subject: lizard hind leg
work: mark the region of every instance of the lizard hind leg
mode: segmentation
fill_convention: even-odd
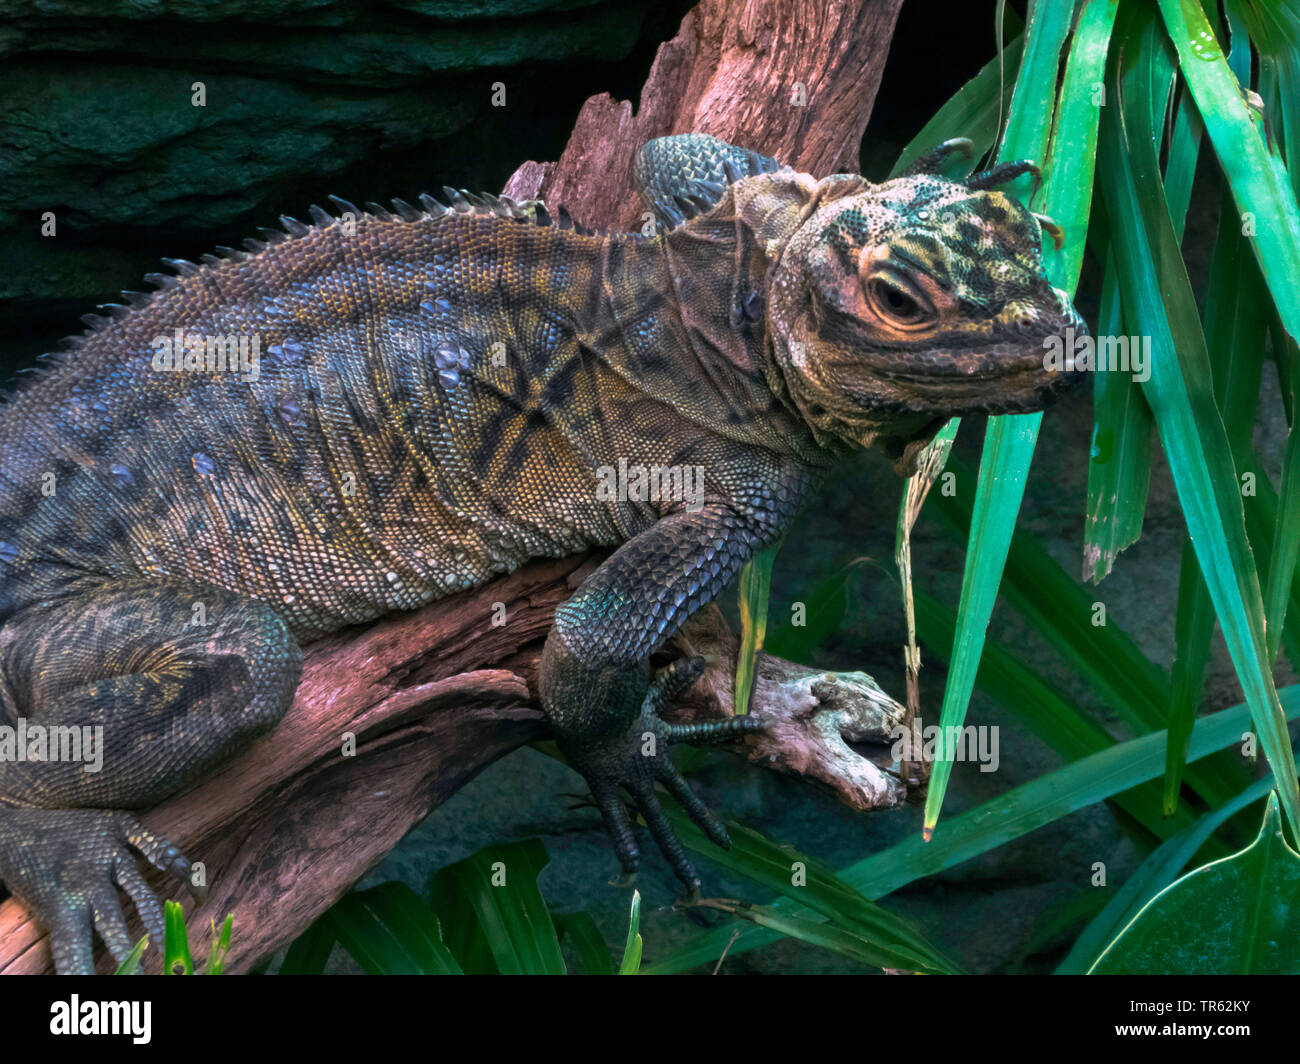
[[[265,604],[225,591],[179,581],[134,579],[103,584],[33,606],[11,617],[0,631],[0,686],[10,746],[0,739],[0,880],[36,912],[49,929],[56,967],[61,973],[92,971],[92,927],[119,960],[131,948],[117,888],[130,894],[148,932],[161,945],[161,907],[139,872],[137,853],[159,869],[188,880],[192,866],[177,847],[142,826],[127,810],[149,806],[201,775],[278,720],[291,701],[300,672],[300,652],[281,619]]]

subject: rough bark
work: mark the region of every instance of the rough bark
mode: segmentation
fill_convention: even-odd
[[[210,919],[236,916],[228,970],[242,972],[299,934],[388,852],[412,826],[495,759],[546,733],[533,693],[538,653],[553,612],[597,562],[590,557],[534,563],[486,587],[316,643],[307,652],[303,682],[284,721],[213,777],[141,815],[203,865],[211,893],[189,920],[196,951]],[[630,181],[633,152],[648,138],[674,132],[705,131],[770,154],[817,175],[854,167],[901,0],[706,0],[686,16],[677,36],[660,48],[637,111],[603,94],[587,101],[558,163],[525,163],[506,186],[515,197],[539,194],[590,224],[631,228],[642,224]],[[862,673],[824,674],[762,655],[751,710],[774,719],[774,727],[737,748],[757,764],[814,779],[857,810],[896,805],[904,798],[902,785],[844,742],[885,738],[903,710]],[[679,720],[729,715],[736,643],[717,610],[710,607],[679,636],[676,649],[709,656],[710,670],[673,710]],[[49,971],[44,930],[11,898],[0,904],[0,974]],[[185,892],[156,876],[151,881],[168,897]]]
[[[648,139],[673,133],[702,132],[760,151],[814,176],[857,169],[857,152],[872,108],[902,0],[705,0],[686,15],[676,37],[659,48],[635,114],[631,104],[602,94],[586,100],[561,159],[552,166],[527,163],[508,182],[506,192],[517,197],[539,195],[550,203],[564,204],[578,221],[623,229],[641,228],[645,208],[634,191],[631,176],[635,151]]]

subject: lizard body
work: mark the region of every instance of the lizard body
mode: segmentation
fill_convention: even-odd
[[[627,871],[639,853],[618,790],[629,789],[683,882],[698,882],[653,795],[662,781],[718,843],[727,835],[664,757],[642,758],[638,737],[718,739],[762,725],[747,717],[685,734],[659,721],[656,707],[698,674],[699,662],[680,663],[651,678],[648,656],[731,580],[754,550],[782,535],[831,467],[854,448],[878,444],[902,467],[952,413],[1038,408],[1062,382],[1042,365],[1042,338],[1081,322],[1043,275],[1036,222],[983,176],[961,184],[923,172],[877,187],[852,174],[817,180],[708,137],[653,140],[638,157],[637,176],[663,226],[653,235],[592,233],[550,221],[544,205],[450,193],[448,203],[314,215],[262,246],[177,267],[180,275],[100,325],[0,411],[0,709],[13,720],[106,728],[105,771],[92,775],[69,763],[0,763],[0,877],[50,924],[59,970],[89,970],[92,924],[116,955],[130,949],[115,887],[127,889],[151,930],[161,921],[129,847],[181,876],[190,867],[182,854],[121,811],[146,806],[211,770],[284,713],[298,681],[300,645],[322,634],[477,586],[531,558],[620,545],[558,613],[543,655],[539,694],[563,749],[589,782]],[[236,372],[172,366],[162,353],[194,336],[255,340],[262,357]],[[676,488],[663,494],[598,488],[631,463]]]

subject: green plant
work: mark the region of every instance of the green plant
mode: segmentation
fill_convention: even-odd
[[[897,169],[943,138],[966,136],[1001,159],[1032,157],[1044,166],[1041,191],[1024,181],[1012,191],[1062,225],[1064,245],[1044,252],[1052,283],[1073,292],[1087,249],[1100,277],[1096,334],[1150,336],[1153,356],[1148,380],[1117,372],[1095,373],[1083,577],[1097,583],[1141,533],[1156,428],[1188,527],[1174,626],[1176,653],[1171,671],[1148,659],[1114,622],[1094,628],[1086,617],[1095,596],[1061,569],[1043,547],[1015,527],[1041,415],[990,418],[978,475],[953,463],[962,492],[933,501],[926,513],[968,544],[960,598],[955,613],[921,591],[914,594],[917,633],[929,652],[949,659],[940,728],[962,725],[976,683],[1068,760],[1065,767],[958,818],[939,820],[953,753],[940,747],[927,798],[923,839],[909,840],[839,872],[842,880],[872,899],[1013,839],[1090,802],[1107,800],[1150,857],[1083,930],[1060,970],[1085,971],[1136,912],[1190,863],[1223,857],[1242,840],[1252,810],[1271,787],[1293,837],[1300,826],[1300,792],[1287,723],[1295,717],[1296,691],[1274,687],[1273,667],[1280,652],[1300,664],[1300,434],[1295,425],[1300,300],[1300,1],[1200,0],[1038,2],[1031,3],[1025,31],[941,109],[901,155]],[[986,641],[985,630],[1000,592],[1137,738],[1122,741],[1109,722],[1075,706],[1011,649]],[[1215,164],[1199,169],[1219,185],[1220,217],[1206,288],[1198,306],[1179,247],[1205,145]],[[1278,485],[1270,483],[1251,444],[1267,347],[1275,360],[1290,431]],[[1217,714],[1198,717],[1215,621],[1221,628],[1247,702]],[[715,955],[730,938],[725,927],[656,962],[651,971],[682,971]],[[1267,759],[1272,779],[1254,784],[1241,757],[1227,752],[1252,728]],[[746,927],[729,946],[734,953],[773,939],[769,930]],[[823,586],[837,595],[840,573]]]
[[[1150,899],[1100,955],[1089,971],[1098,974],[1290,974],[1300,969],[1300,855],[1285,842],[1275,793],[1271,793],[1261,831],[1249,848],[1197,869],[1174,882]],[[1243,920],[1222,920],[1224,911],[1243,913]]]
[[[610,952],[589,913],[553,914],[547,909],[536,879],[549,860],[541,841],[532,839],[510,844],[490,846],[435,873],[426,898],[402,882],[392,881],[348,894],[314,922],[289,948],[278,974],[321,974],[337,943],[369,974],[568,974],[562,946],[567,940],[582,974],[615,974]],[[632,891],[627,938],[618,974],[638,974],[641,959],[640,894]]]
[[[167,899],[164,913],[163,970],[165,974],[180,975],[195,974],[181,904]],[[229,949],[234,917],[228,914],[220,930],[212,923],[209,953],[202,974],[211,975],[222,974]],[[114,973],[121,975],[140,974],[141,960],[149,941],[147,934],[139,940]]]

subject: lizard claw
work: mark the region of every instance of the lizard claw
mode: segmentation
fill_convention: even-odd
[[[9,809],[0,811],[0,879],[47,925],[53,957],[58,974],[93,974],[93,933],[99,935],[119,965],[135,945],[128,931],[118,889],[130,896],[151,939],[162,949],[163,917],[161,905],[139,869],[137,853],[160,870],[190,883],[191,864],[176,846],[144,827],[128,813],[105,810],[81,809],[69,810]]]
[[[626,879],[634,876],[641,860],[629,812],[619,789],[629,792],[652,837],[691,896],[698,896],[700,878],[663,809],[655,788],[658,782],[672,795],[707,837],[724,849],[732,844],[723,822],[698,798],[666,753],[667,746],[680,742],[700,745],[722,741],[763,729],[765,722],[749,716],[685,725],[668,724],[659,717],[659,710],[698,678],[705,668],[704,658],[685,658],[660,670],[651,680],[638,717],[627,731],[611,736],[561,736],[559,743],[575,768],[585,776],[609,832]]]

